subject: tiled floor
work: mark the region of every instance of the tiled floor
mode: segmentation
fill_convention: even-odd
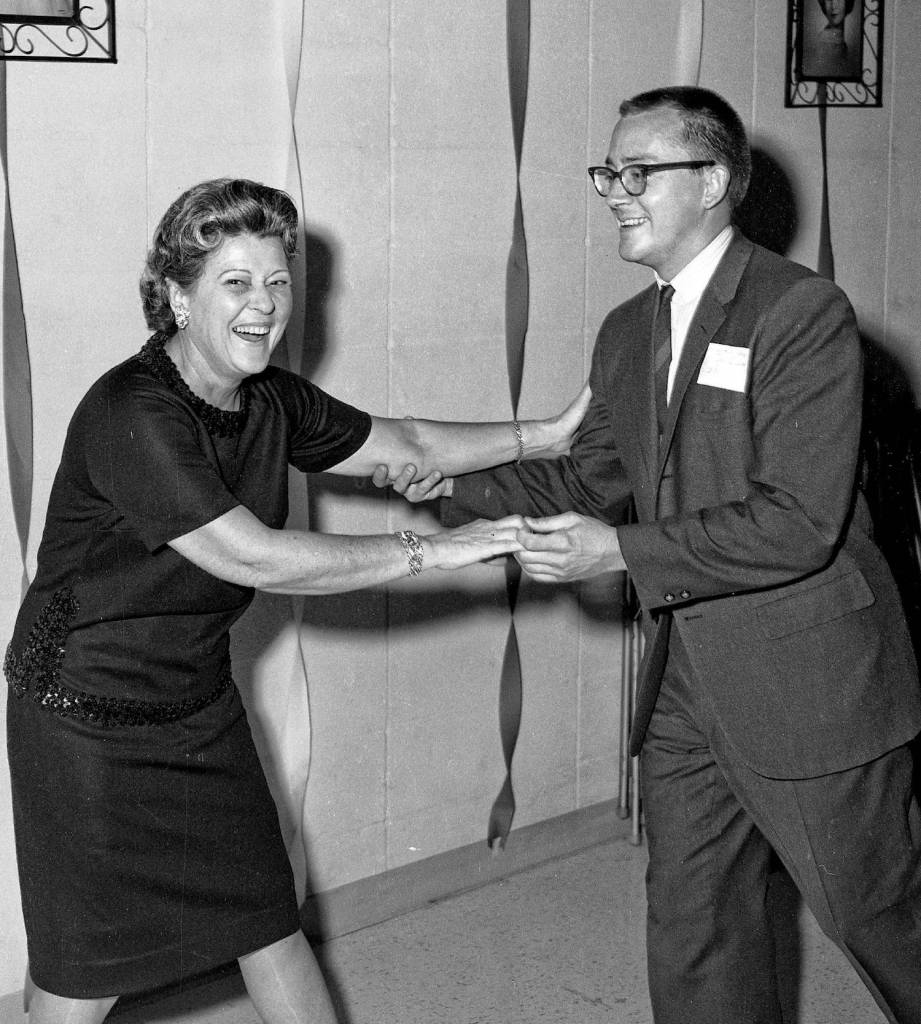
[[[342,1024],[645,1024],[651,1020],[645,983],[643,925],[644,849],[619,839],[520,873],[327,943],[320,952],[341,1008]],[[781,880],[775,900],[785,964],[788,1024],[881,1024],[883,1018],[839,952],[827,942]],[[114,1024],[259,1024],[237,977],[233,976],[181,995],[114,1013]]]

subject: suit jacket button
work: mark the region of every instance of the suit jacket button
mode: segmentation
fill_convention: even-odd
[[[691,595],[689,591],[685,589],[680,592],[680,597],[685,600],[690,599]]]
[[[671,602],[675,600],[675,594],[668,592],[664,594],[664,600],[667,602]]]

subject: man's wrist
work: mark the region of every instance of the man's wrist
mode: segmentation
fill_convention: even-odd
[[[617,528],[611,528],[611,537],[609,538],[608,549],[606,560],[609,571],[619,572],[627,570],[620,543],[620,540]]]

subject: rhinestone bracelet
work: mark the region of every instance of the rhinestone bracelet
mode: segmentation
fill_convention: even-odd
[[[423,567],[424,548],[417,534],[411,530],[403,530],[396,534],[400,540],[408,561],[409,575],[413,577],[421,574]]]

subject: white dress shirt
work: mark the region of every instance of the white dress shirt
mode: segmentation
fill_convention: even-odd
[[[667,386],[667,398],[670,402],[675,376],[690,325],[702,295],[709,283],[722,257],[728,248],[733,236],[733,228],[729,224],[668,283],[655,274],[656,280],[660,287],[669,284],[675,289],[671,304],[671,349],[672,353]]]

